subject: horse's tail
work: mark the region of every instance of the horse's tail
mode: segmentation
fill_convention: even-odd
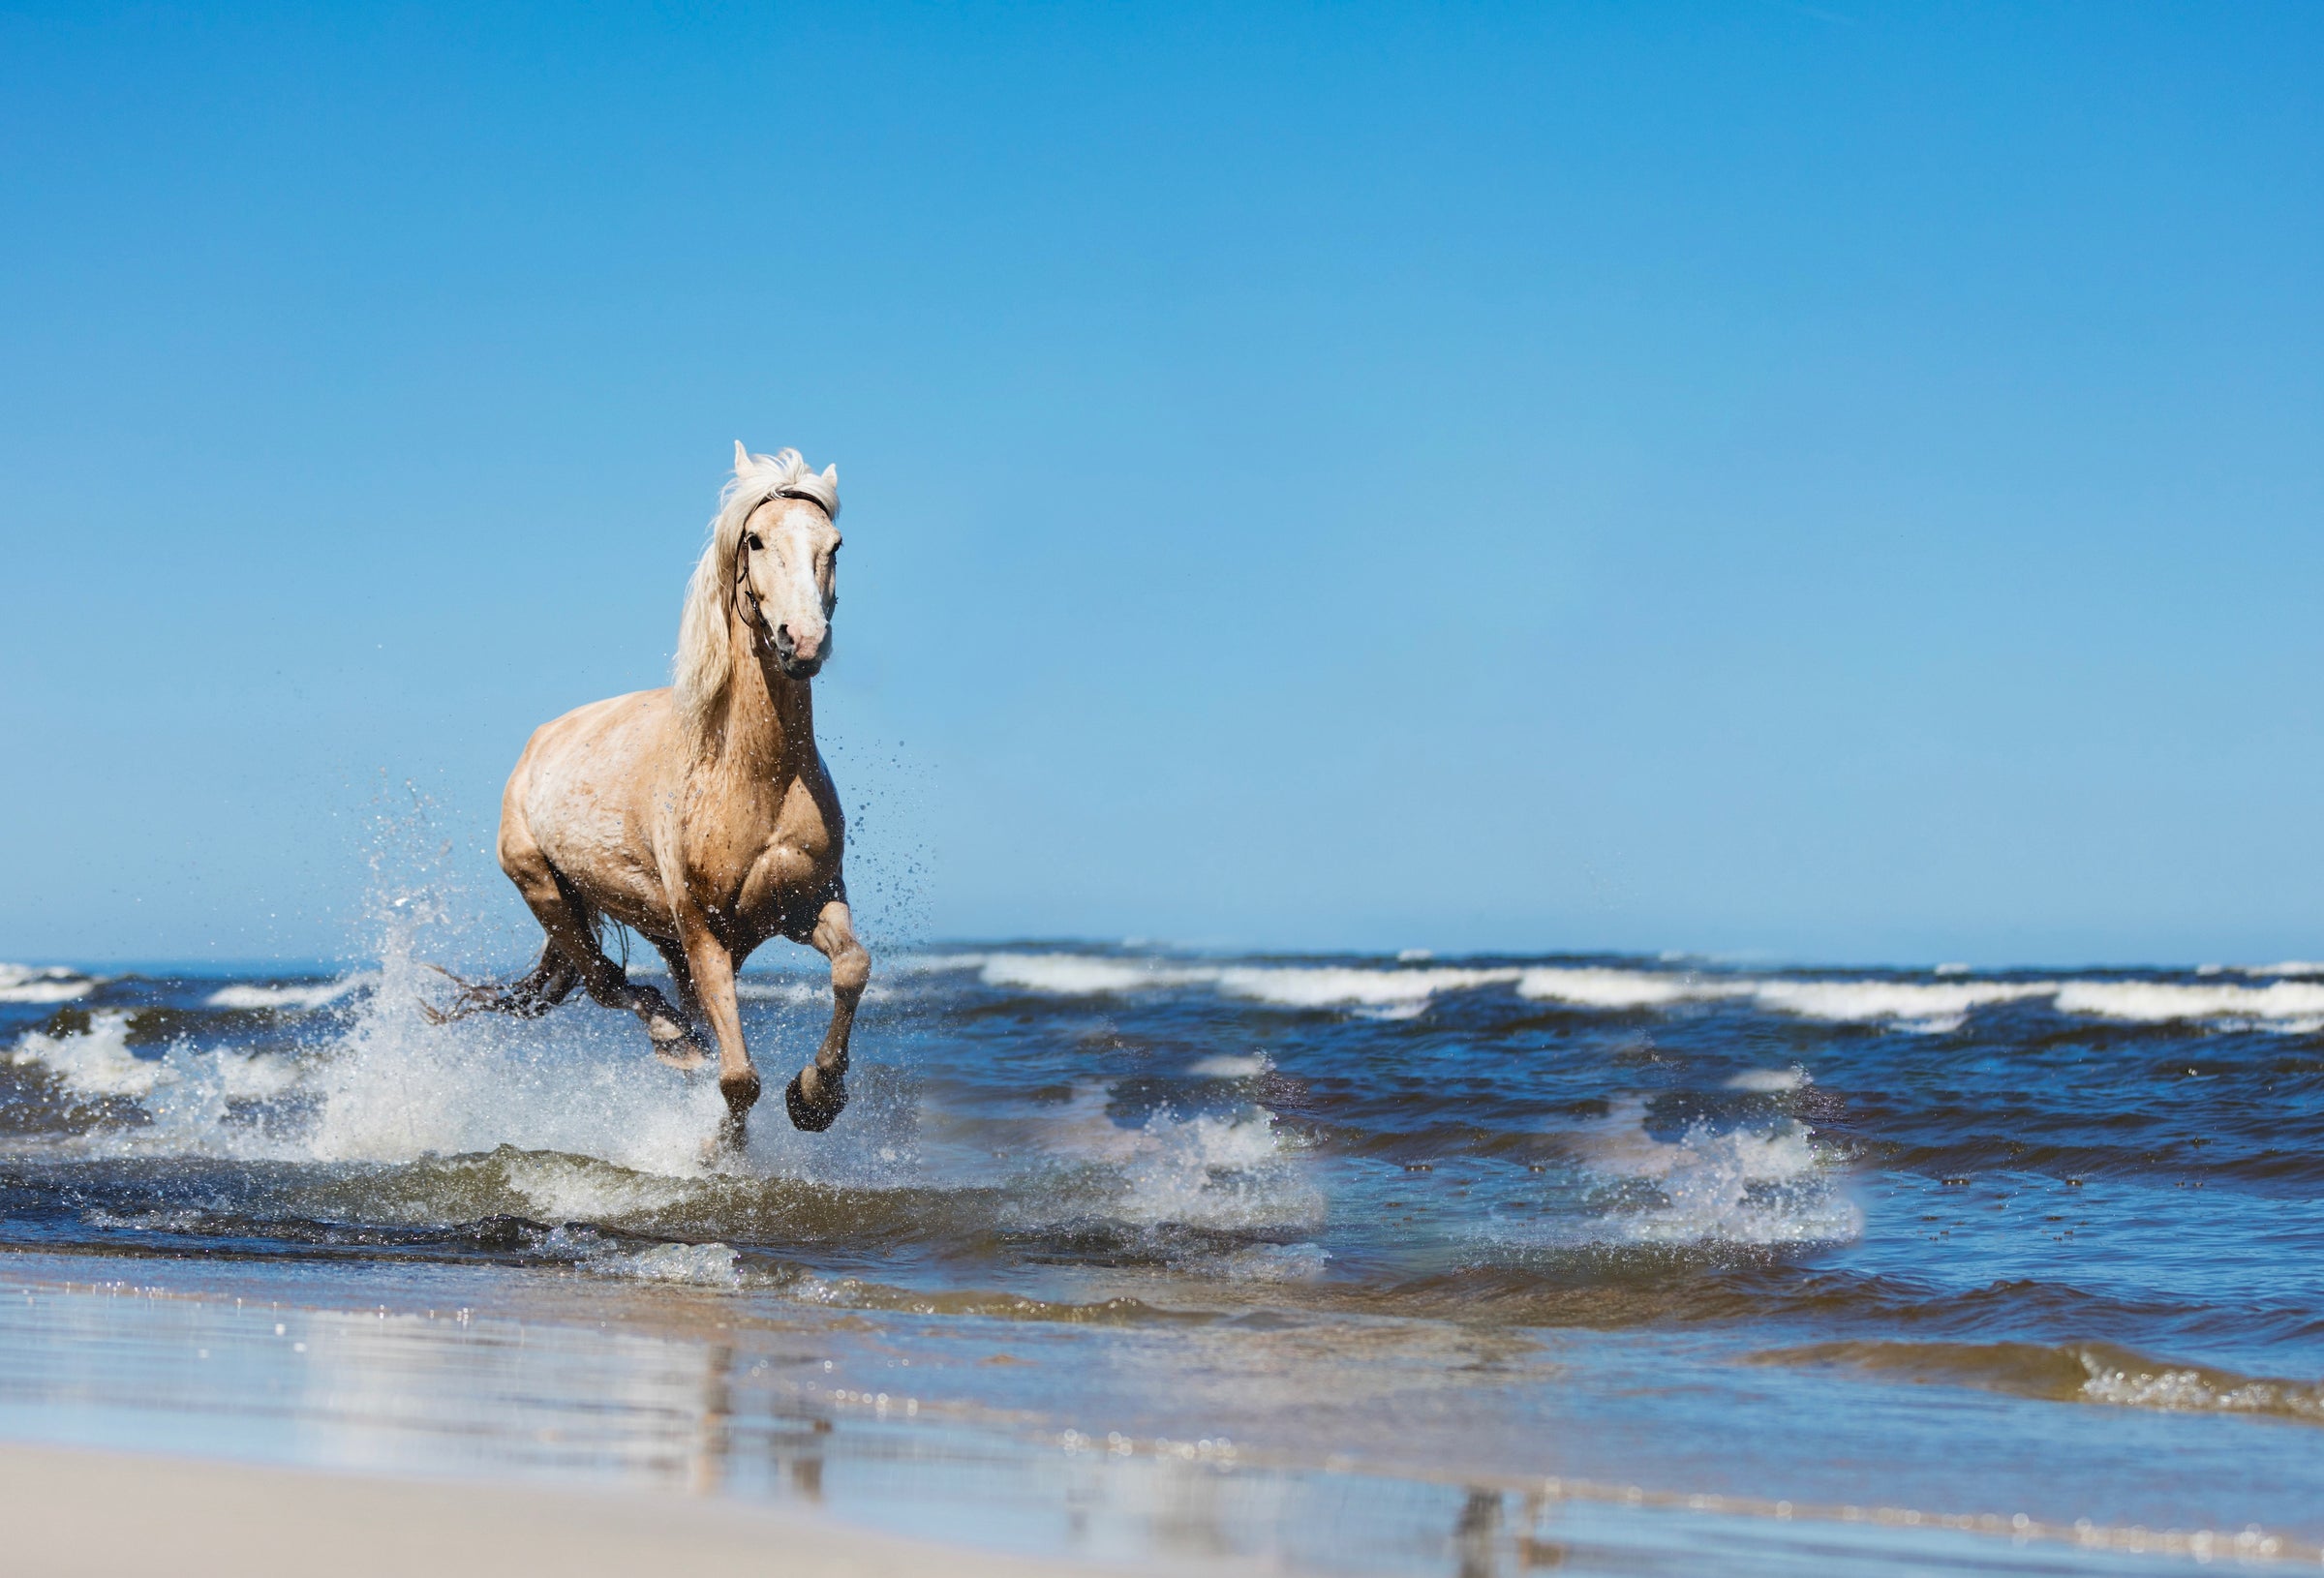
[[[451,1007],[443,1010],[423,1002],[420,1011],[430,1023],[443,1024],[484,1012],[506,1014],[525,1018],[538,1017],[566,999],[580,983],[580,971],[549,942],[533,969],[507,982],[470,981],[432,961],[428,966],[451,981],[457,989]]]

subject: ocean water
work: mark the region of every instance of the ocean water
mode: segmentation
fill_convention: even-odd
[[[492,1458],[514,1471],[705,1476],[733,1493],[829,1499],[842,1513],[1020,1548],[1349,1571],[2107,1571],[2218,1561],[2315,1563],[2324,1536],[2324,963],[2054,971],[1770,969],[1639,957],[1219,956],[1134,947],[995,945],[881,956],[857,1035],[852,1106],[829,1135],[799,1135],[765,1102],[741,1155],[705,1152],[720,1108],[714,1084],[661,1068],[629,1017],[577,1003],[538,1020],[425,1021],[442,983],[392,937],[377,963],[323,978],[193,978],[0,965],[0,1431],[426,1469]],[[773,1090],[819,1036],[828,994],[806,956],[746,978],[745,1023]]]

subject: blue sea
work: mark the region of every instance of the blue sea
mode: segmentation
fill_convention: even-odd
[[[2324,1538],[2324,965],[2293,961],[2064,970],[1766,968],[1680,956],[1245,955],[1073,942],[884,950],[856,1037],[852,1106],[828,1135],[797,1134],[766,1101],[739,1155],[705,1148],[721,1108],[714,1083],[659,1066],[632,1018],[577,1002],[539,1019],[429,1023],[428,933],[390,929],[366,960],[304,975],[0,967],[0,1435],[377,1470],[634,1481],[823,1506],[834,1515],[1011,1550],[1250,1570],[1402,1573],[2150,1572],[2220,1562],[2316,1564]],[[817,961],[798,954],[745,976],[745,1024],[773,1090],[814,1047],[829,1001]]]

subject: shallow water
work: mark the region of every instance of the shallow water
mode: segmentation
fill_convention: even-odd
[[[536,1020],[427,1025],[417,1005],[441,981],[403,958],[331,979],[178,979],[0,970],[0,1237],[41,1300],[80,1275],[201,1294],[332,1310],[467,1306],[585,1347],[602,1321],[702,1366],[739,1329],[807,1342],[822,1371],[757,1353],[766,1418],[843,1423],[841,1455],[984,1464],[967,1538],[1118,1555],[1160,1548],[1159,1473],[1187,1472],[1221,1504],[1213,1544],[1300,1567],[1396,1571],[1514,1571],[1552,1522],[1569,1564],[1832,1570],[2085,1569],[2116,1544],[2315,1560],[2324,1493],[2324,967],[2036,972],[1742,970],[1667,959],[1241,957],[1011,946],[884,960],[859,1030],[853,1105],[829,1136],[793,1134],[770,1102],[740,1158],[704,1160],[717,1091],[654,1064],[635,1022],[583,1004]],[[782,1078],[821,1029],[817,976],[752,977],[745,1016],[763,1064]],[[10,1429],[53,1437],[73,1414],[19,1373]],[[778,1495],[782,1476],[724,1466],[721,1486]],[[898,1490],[856,1497],[860,1516],[909,1519]],[[635,1440],[590,1472],[643,1472]],[[485,1457],[544,1466],[486,1430]],[[378,1358],[381,1396],[419,1384]],[[250,1364],[301,1367],[260,1342]]]

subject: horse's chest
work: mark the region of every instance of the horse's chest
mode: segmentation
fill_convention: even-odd
[[[752,818],[749,835],[739,837],[710,837],[697,846],[702,873],[725,901],[719,906],[739,920],[774,923],[785,918],[802,897],[827,887],[837,857],[837,838],[806,784],[794,781],[780,798],[770,795]]]

